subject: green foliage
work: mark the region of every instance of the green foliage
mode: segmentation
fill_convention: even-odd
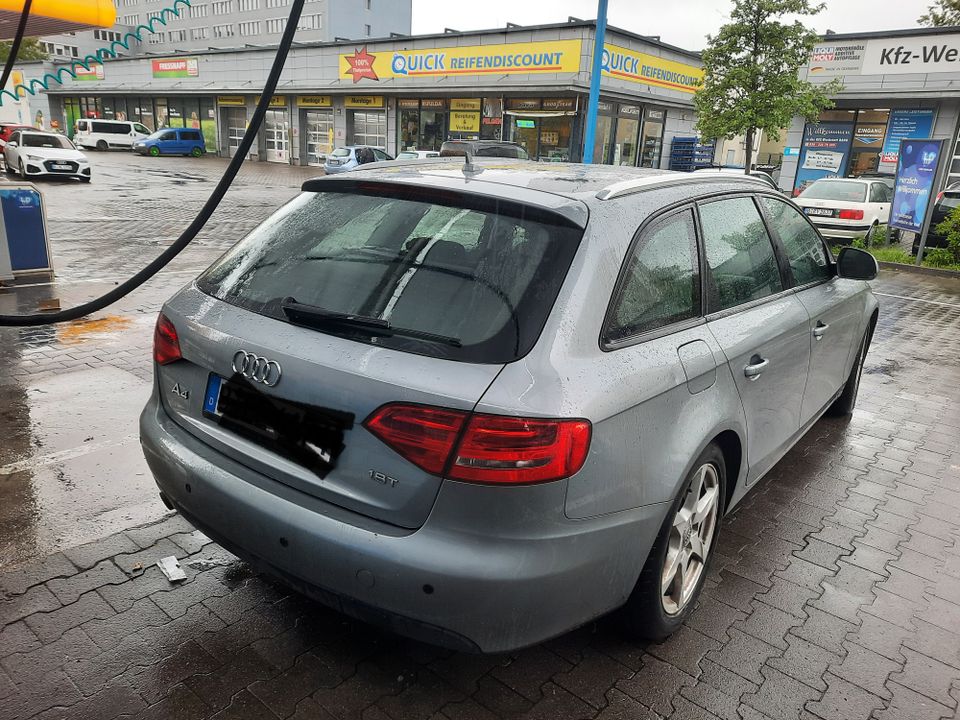
[[[45,60],[49,57],[36,38],[24,38],[17,54],[17,61]],[[0,43],[0,62],[6,62],[9,56],[12,45],[12,41],[4,41]]]
[[[861,236],[854,238],[851,242],[851,247],[859,249],[866,249],[867,248],[865,237]]]
[[[925,252],[923,264],[939,268],[947,268],[956,265],[957,262],[953,254],[949,249],[941,248],[933,248]]]
[[[879,262],[885,262],[905,264],[914,264],[914,257],[899,247],[886,247],[884,248],[871,248],[870,251]]]
[[[960,0],[937,0],[934,5],[928,6],[928,12],[920,17],[917,22],[921,25],[935,27],[960,25]]]
[[[698,130],[707,138],[730,138],[740,134],[747,135],[748,167],[755,132],[760,129],[773,140],[778,140],[782,129],[797,115],[814,122],[823,110],[833,106],[829,96],[842,90],[842,84],[837,80],[819,87],[799,79],[798,72],[808,61],[810,51],[818,39],[817,33],[797,20],[787,24],[786,16],[813,16],[822,10],[823,5],[812,5],[810,0],[735,0],[730,19],[715,36],[708,36],[708,44],[703,53],[705,75],[704,84],[694,97],[698,118]]]
[[[936,226],[935,231],[938,235],[945,236],[947,243],[947,247],[944,251],[949,254],[951,258],[950,264],[960,264],[960,206],[952,210],[943,221]],[[926,252],[925,260],[929,259],[930,255],[936,249]]]
[[[871,236],[870,243],[872,246],[879,247],[883,247],[888,245],[890,235],[888,225],[878,225],[874,230]]]

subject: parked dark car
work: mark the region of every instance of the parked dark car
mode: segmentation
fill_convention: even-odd
[[[514,142],[450,140],[443,143],[440,150],[440,157],[463,156],[469,151],[472,156],[479,157],[498,157],[528,160],[529,156],[524,147]]]
[[[960,206],[960,183],[953,183],[938,194],[934,205],[925,248],[947,248],[947,240],[945,236],[935,233],[936,226],[944,220],[954,208]],[[914,239],[913,250],[914,256],[919,251],[920,239],[919,233]]]

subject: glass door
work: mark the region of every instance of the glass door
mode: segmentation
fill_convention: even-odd
[[[271,162],[285,163],[289,162],[288,145],[288,135],[289,123],[287,109],[281,110],[267,110],[265,121],[266,161]]]
[[[306,111],[307,145],[307,164],[316,166],[323,165],[327,155],[333,150],[333,110]]]
[[[231,158],[236,154],[246,130],[247,120],[246,109],[239,107],[229,107],[220,109],[225,116],[226,129],[228,144],[228,153]]]

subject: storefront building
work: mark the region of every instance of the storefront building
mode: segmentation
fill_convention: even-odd
[[[945,184],[960,181],[960,147],[958,143],[958,120],[960,114],[960,35],[954,28],[937,28],[874,33],[827,35],[815,48],[800,77],[818,85],[840,77],[845,87],[834,97],[835,107],[822,113],[818,122],[809,124],[796,117],[788,132],[780,185],[796,194],[816,179],[827,177],[856,177],[866,174],[895,174],[901,140],[928,138],[945,140],[949,165],[942,177]]]
[[[437,150],[447,139],[483,139],[513,141],[523,145],[531,157],[543,161],[577,161],[581,160],[595,23],[575,20],[563,24],[371,41],[363,44],[339,42],[293,47],[251,159],[318,166],[334,148],[358,143],[380,147],[393,156],[402,149]],[[152,129],[174,126],[200,127],[204,132],[208,150],[228,157],[235,153],[252,114],[274,50],[268,47],[211,51],[180,57],[133,57],[110,61],[44,94],[50,116],[70,135],[78,118],[93,117],[136,120]],[[610,164],[667,167],[671,138],[695,134],[692,97],[703,78],[699,55],[614,28],[608,28],[602,63],[601,95],[594,160]]]

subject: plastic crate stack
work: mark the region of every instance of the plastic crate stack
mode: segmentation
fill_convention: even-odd
[[[690,172],[698,168],[714,165],[715,147],[715,142],[704,142],[696,136],[683,137],[679,136],[672,138],[670,156],[670,170]]]

